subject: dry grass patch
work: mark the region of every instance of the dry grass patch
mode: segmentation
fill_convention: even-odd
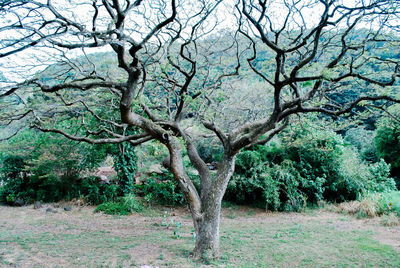
[[[390,213],[387,215],[383,215],[382,218],[381,222],[384,226],[388,226],[390,227],[395,226],[399,226],[400,224],[399,217],[397,217],[396,213]]]

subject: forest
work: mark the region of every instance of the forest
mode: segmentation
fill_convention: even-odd
[[[226,234],[220,224],[224,219],[224,209],[238,208],[259,213],[303,213],[328,207],[361,219],[380,217],[386,226],[400,226],[400,2],[387,0],[351,1],[321,0],[283,1],[162,1],[95,0],[91,1],[32,1],[16,0],[0,2],[0,198],[3,208],[62,203],[73,204],[117,217],[138,217],[155,208],[160,217],[164,209],[184,210],[191,218],[194,249],[189,256],[208,262],[221,261],[220,239],[225,244]],[[174,229],[174,238],[179,238],[181,225],[171,220],[158,225]],[[378,266],[396,266],[394,254],[389,262]],[[10,238],[0,232],[0,254],[2,242]],[[280,262],[269,265],[283,266]]]

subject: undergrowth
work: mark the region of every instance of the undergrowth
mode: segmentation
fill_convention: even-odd
[[[118,201],[114,202],[108,202],[98,205],[94,211],[95,212],[102,212],[106,214],[115,215],[128,215],[133,213],[134,212],[139,212],[143,210],[143,207],[141,203],[137,200],[135,195],[133,194],[127,194]]]
[[[364,218],[368,217],[370,218],[378,216],[383,216],[383,224],[388,226],[397,225],[398,219],[396,218],[400,217],[400,191],[391,191],[393,192],[366,194],[360,201],[356,201],[346,202],[338,205],[337,210],[339,212],[355,215],[359,218]]]

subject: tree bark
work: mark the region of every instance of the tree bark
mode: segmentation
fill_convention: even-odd
[[[219,249],[219,242],[220,238],[219,233],[221,202],[215,202],[212,206],[210,203],[204,212],[203,210],[203,217],[198,220],[197,224],[196,237],[196,241],[195,248],[193,254],[195,258],[208,259],[213,259],[218,258],[220,254]]]
[[[194,251],[194,256],[203,259],[212,259],[219,258],[220,254],[219,247],[220,238],[219,234],[221,207],[222,200],[229,181],[234,171],[235,160],[235,156],[231,156],[226,153],[219,165],[219,168],[216,177],[215,177],[209,190],[206,194],[202,195],[201,205],[202,217],[197,220],[196,227],[196,243]]]

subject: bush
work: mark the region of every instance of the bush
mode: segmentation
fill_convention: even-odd
[[[89,170],[95,167],[103,160],[114,145],[98,145],[92,146],[84,143],[80,143],[69,141],[62,137],[51,133],[45,133],[32,129],[28,129],[20,133],[5,143],[0,144],[2,153],[0,156],[4,160],[0,164],[0,201],[12,204],[15,199],[23,199],[25,203],[29,203],[38,200],[46,202],[58,201],[62,199],[69,199],[83,195],[84,189],[80,189],[81,183],[80,173],[84,170]],[[73,129],[74,125],[71,125],[66,121],[63,121],[59,124],[66,124]]]
[[[25,166],[26,164],[24,160],[21,156],[8,155],[4,158],[0,172],[0,202],[12,205],[18,199],[23,201],[23,203],[27,203],[36,193],[35,189],[30,188],[31,183],[25,171]]]
[[[206,142],[202,141],[203,142],[197,141],[196,145],[199,155],[206,163],[210,163],[218,161],[222,158],[223,150],[223,149],[219,144],[212,140],[210,140]]]
[[[252,167],[243,174],[235,175],[229,183],[227,189],[225,199],[240,204],[247,204],[265,208],[270,210],[291,211],[299,211],[303,209],[307,203],[304,195],[299,188],[299,185],[305,181],[298,177],[300,175],[294,169],[292,161],[288,160],[279,165],[275,165],[269,166],[262,162]],[[246,159],[247,157],[252,154],[247,154]]]
[[[171,173],[169,173],[162,176],[154,176],[147,179],[144,184],[140,185],[136,185],[134,190],[137,195],[143,196],[146,201],[151,202],[156,202],[160,204],[167,205],[179,205],[184,204],[185,200],[177,182]]]
[[[396,184],[394,180],[395,179],[390,178],[390,165],[386,163],[382,158],[378,163],[372,164],[369,167],[369,176],[370,176],[368,180],[369,184],[366,188],[367,191],[376,192],[388,192],[396,190]]]
[[[385,193],[385,194],[387,197],[388,202],[389,206],[389,210],[396,214],[397,214],[398,217],[400,217],[400,191],[391,191],[393,192]]]
[[[25,162],[22,156],[8,155],[6,155],[4,159],[3,160],[2,166],[0,172],[2,175],[0,178],[4,181],[12,180],[12,179],[25,177],[25,171],[24,173]]]
[[[83,169],[89,169],[95,167],[98,162],[106,155],[106,151],[114,149],[108,146],[89,148],[83,145],[75,146],[72,144],[64,144],[65,140],[44,134],[43,136],[34,135],[33,140],[27,147],[31,148],[29,152],[24,152],[25,157],[4,154],[4,158],[0,172],[0,201],[9,204],[13,204],[15,200],[20,199],[27,203],[37,200],[48,202],[58,201],[64,199],[70,199],[84,196],[90,204],[96,205],[101,203],[115,200],[117,196],[132,192],[134,181],[133,174],[135,170],[124,168],[119,183],[119,187],[115,184],[101,184],[98,178],[94,177],[90,177],[85,179],[80,178]],[[134,159],[134,150],[129,155],[129,163],[131,166]],[[119,166],[129,166],[123,163]],[[14,142],[23,142],[19,140]]]
[[[128,194],[123,197],[117,202],[106,202],[101,204],[97,206],[94,212],[103,212],[107,214],[114,215],[128,215],[133,213],[134,212],[139,212],[143,210],[143,206],[139,203],[134,194]]]
[[[271,210],[288,211],[300,211],[308,204],[316,204],[322,200],[337,202],[357,199],[369,192],[386,192],[395,189],[393,179],[389,178],[389,172],[390,166],[383,161],[373,164],[362,162],[357,151],[351,146],[345,146],[343,139],[332,131],[326,130],[320,130],[311,132],[304,129],[296,129],[293,135],[282,135],[279,140],[267,146],[256,146],[250,150],[244,151],[238,154],[236,162],[236,171],[228,185],[225,200],[241,204],[253,205]]]
[[[390,163],[392,168],[391,173],[396,179],[397,188],[400,188],[400,127],[399,123],[394,125],[383,125],[378,127],[375,139],[374,140],[377,152],[378,157],[384,159],[389,163]]]
[[[76,185],[75,193],[78,190],[79,195],[83,195],[86,199],[89,204],[96,205],[101,204],[107,202],[111,202],[116,200],[118,196],[118,187],[114,184],[100,183],[100,179],[97,177],[90,177],[83,179],[80,185]]]

